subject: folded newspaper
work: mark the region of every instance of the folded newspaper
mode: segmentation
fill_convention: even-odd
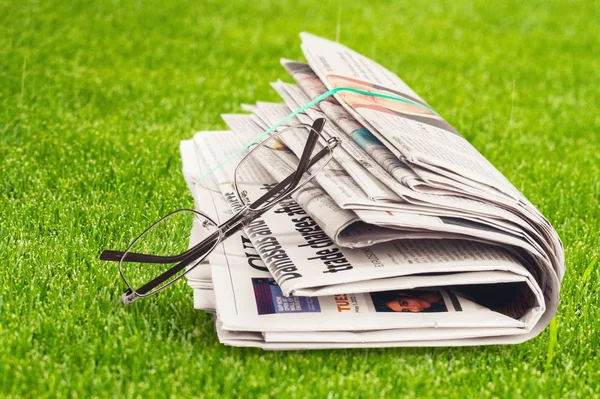
[[[327,118],[323,134],[343,138],[330,163],[307,186],[222,243],[206,262],[188,273],[188,282],[194,290],[194,307],[214,314],[218,339],[226,345],[259,347],[272,350],[368,347],[478,345],[520,343],[536,336],[548,325],[557,310],[561,280],[565,271],[563,248],[559,236],[542,214],[492,165],[476,149],[430,107],[417,107],[410,104],[427,104],[397,76],[375,62],[336,42],[302,33],[302,49],[308,63],[280,60],[295,83],[275,82],[271,85],[282,99],[281,103],[260,102],[241,106],[245,113],[222,115],[230,130],[197,133],[193,139],[181,142],[183,172],[197,208],[222,224],[240,205],[233,194],[232,179],[237,160],[221,165],[240,148],[289,114],[329,90],[344,86],[408,99],[407,103],[342,91],[299,114],[287,124],[309,124],[318,118]],[[303,143],[291,141],[280,156],[251,159],[254,177],[264,185],[279,181],[286,170],[286,157],[298,155]],[[201,241],[199,225],[191,232],[191,246]],[[222,167],[205,177],[217,164]],[[259,190],[250,184],[243,190]]]

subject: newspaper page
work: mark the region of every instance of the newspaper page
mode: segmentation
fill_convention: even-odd
[[[387,278],[422,274],[425,267],[428,274],[419,277],[422,284],[429,286],[439,285],[441,279],[435,273],[456,273],[498,270],[511,271],[519,275],[531,277],[518,258],[503,248],[473,242],[457,240],[400,240],[358,249],[338,248],[301,207],[291,200],[282,201],[276,208],[247,226],[245,232],[257,250],[284,295],[315,295],[315,287],[339,285],[338,290],[350,283],[357,292],[366,292],[359,282],[369,280],[368,290],[379,291],[386,286]],[[237,147],[235,137],[221,133],[217,141],[211,141],[209,133],[195,136],[202,156],[209,164],[214,161],[211,157],[219,157],[219,151],[227,151]],[[231,183],[227,178],[227,171],[214,176],[223,195],[228,201],[232,198]],[[263,171],[259,178],[261,182],[269,181],[270,175]],[[254,169],[256,173],[260,173],[261,167],[257,164]],[[533,289],[541,295],[533,280]],[[249,186],[243,188],[249,191],[257,188]]]
[[[237,340],[248,336],[247,331],[262,331],[262,338],[252,335],[246,340],[264,348],[280,349],[304,347],[305,343],[310,347],[320,348],[320,343],[331,343],[346,344],[350,347],[362,343],[392,342],[419,345],[421,341],[433,341],[471,339],[462,344],[475,343],[474,337],[526,334],[533,320],[516,320],[503,314],[492,311],[468,298],[459,287],[464,284],[527,284],[527,278],[522,275],[504,272],[482,272],[466,277],[461,273],[447,275],[437,281],[453,288],[431,287],[428,280],[418,281],[425,276],[408,276],[392,290],[354,294],[341,294],[317,297],[289,297],[284,295],[281,289],[269,272],[253,242],[241,234],[225,241],[214,256],[210,258],[215,286],[219,330],[219,336],[226,343],[241,345]],[[194,198],[198,204],[207,202],[205,197],[197,198],[208,193],[205,189],[196,187]],[[225,205],[224,195],[211,189],[212,203]],[[223,132],[218,132],[218,142],[223,143]],[[208,139],[211,133],[203,133],[201,139]],[[329,331],[319,340],[318,332]],[[231,213],[226,211],[217,213],[217,217]],[[282,343],[273,347],[270,343]],[[537,308],[538,313],[544,310]]]

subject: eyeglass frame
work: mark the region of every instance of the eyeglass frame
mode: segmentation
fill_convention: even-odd
[[[216,223],[207,215],[200,211],[188,209],[181,209],[171,212],[155,222],[147,228],[131,243],[126,251],[104,250],[99,257],[101,261],[119,261],[119,272],[128,288],[121,296],[121,301],[124,305],[128,305],[140,298],[152,296],[172,285],[192,270],[216,248],[220,243],[240,230],[245,226],[271,209],[276,205],[298,191],[326,166],[332,156],[332,152],[342,141],[336,137],[325,138],[321,132],[326,122],[325,118],[317,118],[312,125],[302,124],[288,126],[278,132],[280,134],[287,130],[302,127],[309,127],[310,131],[296,170],[255,201],[249,204],[245,204],[237,213],[220,225]],[[128,252],[145,234],[161,222],[175,214],[183,211],[189,211],[201,216],[218,228],[199,243],[178,255],[166,256],[132,253]],[[178,263],[138,288],[134,289],[127,279],[123,271],[123,262],[156,263],[161,264]],[[301,179],[307,170],[329,154],[329,159],[312,175],[301,183]],[[198,262],[165,285],[159,286],[194,261]],[[327,144],[313,156],[311,155],[320,137]],[[239,199],[243,202],[237,183],[234,178],[234,188]],[[251,155],[252,151],[245,155],[237,166],[236,171],[243,162],[245,158]]]

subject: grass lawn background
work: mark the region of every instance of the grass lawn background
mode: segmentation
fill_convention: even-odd
[[[241,1],[26,1],[0,1],[0,396],[51,397],[77,391],[78,396],[231,396],[330,397],[397,395],[486,397],[519,396],[587,397],[600,395],[600,337],[599,208],[600,186],[600,10],[594,2],[546,1],[343,2]],[[278,63],[279,57],[302,59],[298,32],[307,31],[338,40],[395,71],[497,166],[553,223],[565,243],[567,264],[559,311],[553,325],[534,340],[518,346],[496,347],[352,350],[276,353],[226,347],[218,343],[210,317],[192,308],[192,292],[184,282],[158,296],[125,308],[117,302],[123,287],[115,265],[98,261],[101,249],[124,246],[149,223],[168,211],[193,204],[181,176],[178,143],[200,129],[224,129],[220,113],[239,111],[239,103],[278,99],[267,83],[280,78],[291,81]]]

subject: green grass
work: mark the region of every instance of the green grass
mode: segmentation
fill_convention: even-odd
[[[364,3],[287,2],[141,1],[0,1],[0,397],[91,396],[227,396],[332,397],[364,396],[495,397],[600,397],[600,274],[599,269],[600,199],[600,9],[591,1],[452,1]],[[278,99],[267,83],[287,76],[278,63],[279,56],[301,59],[298,33],[303,30],[339,40],[395,71],[456,127],[549,218],[565,242],[567,266],[559,312],[553,324],[536,339],[518,346],[467,348],[391,349],[274,353],[225,347],[218,343],[210,317],[192,308],[191,290],[183,283],[159,296],[124,309],[117,301],[123,287],[114,265],[99,262],[98,253],[106,247],[122,247],[149,222],[172,209],[193,205],[180,173],[178,143],[198,130],[224,128],[220,113],[236,111],[239,103]]]

